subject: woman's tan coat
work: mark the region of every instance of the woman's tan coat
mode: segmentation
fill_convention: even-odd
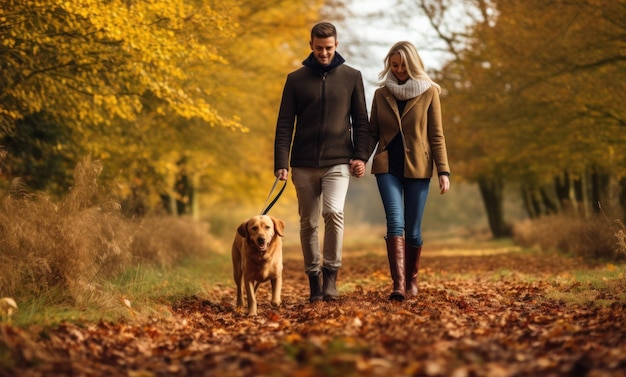
[[[431,178],[433,174],[433,166],[436,166],[438,174],[450,172],[442,123],[440,102],[437,89],[432,86],[422,94],[417,97],[408,100],[401,116],[399,112],[396,99],[385,86],[376,90],[373,99],[370,120],[370,152],[379,143],[373,158],[372,174],[387,173],[389,168],[387,146],[402,128],[403,140],[405,151],[405,163],[404,176],[408,178]]]

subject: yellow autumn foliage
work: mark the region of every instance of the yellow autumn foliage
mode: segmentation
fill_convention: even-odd
[[[310,26],[317,21],[322,1],[245,0],[236,2],[213,0],[115,0],[104,2],[97,0],[7,0],[0,10],[0,143],[10,144],[9,154],[25,142],[30,146],[19,155],[7,160],[6,175],[15,176],[50,174],[37,180],[62,191],[70,184],[73,165],[67,162],[50,166],[57,156],[75,163],[87,153],[104,163],[103,183],[125,197],[137,183],[150,193],[149,205],[159,205],[159,194],[172,195],[173,181],[181,168],[180,161],[185,160],[185,169],[198,192],[208,198],[208,204],[239,197],[242,192],[263,195],[260,182],[272,177],[273,130],[284,78],[307,55]],[[46,126],[44,141],[33,139]]]

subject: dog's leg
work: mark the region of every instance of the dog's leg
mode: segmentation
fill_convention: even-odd
[[[282,276],[279,275],[277,278],[271,280],[272,293],[272,297],[271,304],[276,307],[280,306],[282,302],[281,300],[282,280]]]
[[[243,307],[243,293],[244,287],[242,266],[241,253],[237,247],[233,246],[232,255],[233,272],[233,276],[237,289],[236,305],[239,308]]]
[[[239,308],[243,307],[243,297],[244,285],[243,278],[241,272],[239,277],[237,277],[237,307]]]
[[[244,278],[247,296],[248,306],[248,315],[251,316],[256,316],[257,314],[257,303],[255,295],[255,291],[254,282],[245,278]]]

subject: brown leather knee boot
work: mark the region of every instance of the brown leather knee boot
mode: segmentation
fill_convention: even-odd
[[[393,236],[386,238],[387,251],[391,275],[393,282],[393,290],[389,298],[390,300],[401,301],[405,299],[406,280],[405,275],[405,242],[403,236]]]
[[[405,264],[406,270],[405,274],[406,280],[406,293],[409,295],[416,296],[418,293],[418,280],[417,280],[419,268],[419,263],[422,247],[423,246],[415,247],[407,244],[405,251]]]

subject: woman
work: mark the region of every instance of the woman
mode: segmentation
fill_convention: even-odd
[[[393,282],[393,291],[390,296],[390,300],[403,301],[407,294],[415,296],[418,292],[417,278],[422,247],[421,223],[434,165],[437,170],[441,195],[447,192],[450,186],[449,177],[450,172],[442,123],[439,97],[440,86],[431,80],[426,72],[416,49],[411,43],[403,41],[393,45],[384,60],[384,70],[380,73],[381,87],[376,90],[372,103],[370,125],[370,150],[378,146],[373,158],[372,171],[375,175],[385,211],[387,224],[386,243],[391,275]]]

